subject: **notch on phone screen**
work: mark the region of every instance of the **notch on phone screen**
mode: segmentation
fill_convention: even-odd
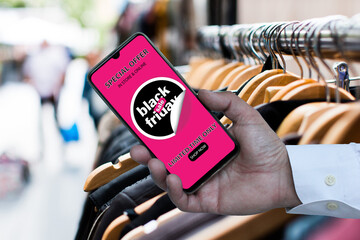
[[[116,51],[112,57],[114,59],[118,59],[120,56],[120,51],[117,51],[117,53]]]

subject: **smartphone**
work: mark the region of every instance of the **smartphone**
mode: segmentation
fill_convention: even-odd
[[[170,63],[146,36],[141,33],[136,33],[110,54],[91,70],[88,76],[88,81],[109,107],[137,138],[142,143],[146,146],[152,155],[164,163],[169,173],[178,175],[182,181],[184,192],[191,193],[195,191],[238,153],[239,147],[223,126],[199,100],[196,95]]]

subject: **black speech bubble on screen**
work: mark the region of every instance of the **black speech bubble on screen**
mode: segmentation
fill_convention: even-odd
[[[159,77],[148,81],[141,85],[134,94],[131,104],[131,113],[134,124],[141,133],[150,138],[157,139],[166,139],[174,136],[175,135],[182,107],[182,103],[185,91],[185,89],[181,84],[174,80],[169,78],[163,78]]]

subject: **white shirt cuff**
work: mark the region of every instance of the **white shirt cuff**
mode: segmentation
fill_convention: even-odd
[[[286,146],[290,160],[296,193],[303,204],[286,211],[290,213],[313,215],[321,215],[348,218],[360,218],[360,145],[356,144],[340,144],[338,145],[308,145]]]

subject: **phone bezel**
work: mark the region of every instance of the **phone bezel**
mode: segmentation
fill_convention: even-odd
[[[88,74],[87,79],[89,83],[95,91],[102,99],[112,111],[121,121],[127,128],[136,138],[139,142],[147,148],[152,156],[156,158],[156,156],[151,150],[140,138],[127,123],[113,107],[109,102],[103,95],[91,80],[92,75],[105,64],[117,54],[119,53],[118,59],[121,57],[121,50],[134,39],[139,36],[144,37],[148,42],[161,57],[176,74],[179,78],[187,87],[201,104],[221,127],[234,143],[234,149],[231,151],[211,169],[189,188],[183,188],[184,192],[191,194],[197,190],[205,183],[217,172],[223,168],[226,164],[236,156],[240,149],[240,146],[228,132],[227,130],[208,108],[201,102],[197,95],[178,72],[172,65],[169,61],[158,49],[146,35],[140,32],[137,32],[130,37],[123,43],[109,54],[90,70]],[[167,173],[170,174],[170,173],[167,169]]]

